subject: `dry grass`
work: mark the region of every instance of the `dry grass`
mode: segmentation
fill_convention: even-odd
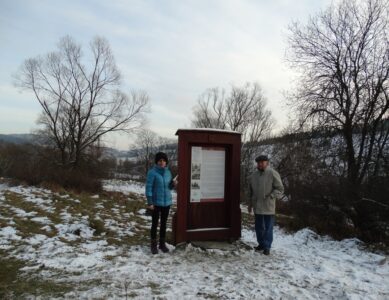
[[[148,243],[149,233],[147,222],[138,212],[144,206],[144,199],[134,194],[127,196],[121,193],[111,192],[101,192],[98,196],[86,193],[77,193],[73,191],[68,192],[62,189],[56,189],[53,193],[47,194],[38,190],[30,195],[43,199],[49,199],[52,210],[48,212],[39,205],[30,201],[26,201],[25,196],[16,192],[6,191],[0,209],[0,227],[12,226],[23,239],[19,241],[12,241],[10,249],[0,251],[0,299],[12,299],[38,296],[45,298],[60,297],[75,289],[69,283],[43,279],[40,268],[27,273],[21,269],[29,266],[29,262],[22,261],[15,258],[11,253],[26,243],[22,240],[38,234],[45,235],[50,238],[57,235],[57,231],[54,225],[64,223],[63,217],[60,213],[67,212],[72,218],[79,219],[86,216],[91,228],[95,229],[94,235],[90,240],[100,240],[104,238],[108,243],[126,249],[134,245],[143,245]],[[119,236],[117,232],[105,226],[104,221],[109,219],[116,222],[122,228],[137,223],[132,228],[133,236]],[[51,222],[51,232],[44,229],[45,224],[32,220],[36,217],[47,217]],[[87,289],[100,283],[84,281],[77,288],[77,290]],[[72,246],[76,246],[84,241],[82,239],[72,240],[61,238],[62,242]],[[19,216],[15,213],[14,209],[19,209],[29,213],[34,212],[34,215]],[[114,260],[115,256],[111,256],[104,259]],[[126,250],[121,256],[126,256]]]

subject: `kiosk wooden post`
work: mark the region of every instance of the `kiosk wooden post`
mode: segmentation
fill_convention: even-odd
[[[230,131],[207,129],[179,129],[176,134],[178,138],[178,174],[177,203],[177,211],[173,218],[173,237],[175,244],[191,241],[220,240],[235,240],[241,237],[240,185],[240,160],[241,138],[240,133]]]

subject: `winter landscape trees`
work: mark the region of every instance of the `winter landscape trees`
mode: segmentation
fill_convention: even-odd
[[[344,0],[333,4],[304,23],[294,22],[289,25],[287,60],[298,76],[294,89],[290,90],[286,103],[292,108],[290,125],[275,136],[275,123],[261,85],[257,83],[234,84],[227,88],[209,88],[202,93],[193,109],[192,126],[238,131],[242,133],[241,187],[243,200],[248,177],[253,169],[254,156],[262,152],[268,153],[275,168],[279,170],[286,186],[285,202],[278,203],[285,213],[297,215],[301,227],[309,225],[327,233],[339,233],[339,237],[348,236],[365,236],[367,240],[387,240],[389,236],[388,224],[389,150],[389,79],[388,0]],[[124,92],[120,73],[108,42],[103,38],[95,38],[85,50],[70,37],[61,39],[57,50],[48,54],[28,59],[23,63],[16,77],[17,86],[30,92],[43,110],[39,118],[41,145],[25,149],[21,146],[0,145],[0,175],[16,177],[34,184],[50,180],[65,186],[99,186],[86,181],[107,175],[106,168],[113,168],[111,175],[124,170],[141,179],[153,163],[153,154],[158,150],[166,150],[174,160],[176,148],[175,141],[161,137],[143,125],[150,102],[146,92]],[[122,165],[118,167],[112,162],[102,164],[104,139],[110,132],[135,132],[132,150],[135,160],[121,160]]]
[[[46,157],[46,167],[52,165],[51,169],[59,169],[64,172],[59,176],[47,173],[43,180],[58,178],[63,183],[62,179],[66,176],[70,179],[76,177],[75,181],[88,177],[94,178],[99,169],[99,160],[101,156],[100,143],[108,133],[117,132],[131,132],[143,125],[148,108],[149,97],[145,91],[133,91],[125,93],[121,85],[121,76],[116,64],[109,44],[106,39],[97,37],[90,42],[89,51],[83,51],[82,47],[71,37],[67,36],[59,41],[58,50],[35,58],[29,58],[23,63],[16,75],[16,85],[31,92],[42,108],[42,112],[38,120],[39,127],[39,135],[43,140],[46,150],[37,152]]]
[[[108,41],[103,38],[96,38],[90,42],[90,55],[85,57],[81,47],[71,37],[65,37],[60,40],[57,51],[35,58],[26,59],[17,75],[17,85],[32,92],[42,108],[42,113],[38,121],[43,127],[41,133],[46,136],[49,144],[54,146],[59,153],[59,163],[63,166],[69,165],[77,167],[89,148],[98,142],[109,132],[122,131],[130,131],[142,125],[148,105],[148,95],[144,92],[132,92],[128,94],[124,93],[120,86],[121,75],[115,63]]]
[[[286,177],[292,206],[305,225],[309,225],[340,236],[357,234],[366,240],[387,241],[389,237],[387,220],[389,216],[388,182],[389,136],[389,17],[388,2],[379,0],[357,1],[350,0],[333,4],[326,10],[309,19],[306,24],[295,22],[290,25],[288,59],[292,67],[300,76],[294,92],[290,93],[289,101],[298,119],[298,124],[289,138],[285,137],[281,143],[283,150],[278,152],[278,159]]]
[[[232,88],[230,93],[212,89],[203,94],[194,110],[193,126],[236,130],[242,132],[243,143],[242,152],[242,188],[246,187],[245,180],[253,168],[252,162],[255,155],[261,152],[269,153],[276,168],[280,171],[287,188],[286,196],[288,201],[279,205],[286,208],[285,213],[296,215],[301,226],[310,226],[339,237],[358,234],[365,239],[384,241],[389,238],[388,227],[389,207],[387,186],[389,182],[389,27],[389,2],[379,0],[356,1],[348,0],[331,5],[324,11],[310,18],[306,24],[294,21],[289,28],[287,60],[299,76],[294,90],[289,93],[288,98],[294,122],[277,137],[269,138],[272,127],[270,112],[265,108],[265,102],[258,85]]]
[[[339,130],[344,144],[344,161],[348,180],[353,190],[357,190],[369,172],[375,176],[382,172],[385,164],[384,151],[388,143],[389,129],[387,120],[389,115],[389,26],[388,11],[389,3],[385,1],[370,0],[365,2],[353,1],[343,1],[338,5],[332,6],[303,25],[296,22],[291,25],[289,38],[290,52],[289,59],[295,69],[301,74],[298,87],[292,98],[302,126],[311,129],[317,128],[324,129]]]
[[[20,119],[31,115],[33,104],[41,111],[31,118],[37,122],[32,134],[0,134],[0,299],[29,298],[79,298],[256,299],[260,298],[355,299],[389,299],[389,29],[389,0],[335,0],[324,10],[319,10],[325,1],[280,1],[173,1],[168,5],[156,1],[125,3],[98,1],[93,7],[80,1],[46,1],[38,5],[17,1],[0,1],[0,18],[8,24],[1,34],[3,62],[0,77],[15,83],[14,87],[2,80],[0,84],[0,123],[20,132]],[[204,189],[201,171],[209,167],[218,172],[224,168],[227,175],[211,185],[217,187],[233,173],[225,185],[224,195],[203,204],[204,211],[198,209],[202,202],[187,204],[188,219],[211,219],[231,209],[229,187],[237,188],[236,169],[227,164],[232,151],[226,143],[224,153],[198,162],[185,155],[180,157],[193,167],[187,174],[193,182],[178,178],[181,185],[173,193],[172,213],[168,217],[166,241],[170,252],[152,257],[149,250],[151,218],[146,208],[145,177],[159,151],[167,153],[173,177],[177,174],[177,141],[174,135],[175,129],[188,127],[209,128],[238,131],[242,134],[240,170],[240,208],[234,207],[242,227],[240,240],[231,242],[225,249],[205,249],[198,243],[173,244],[175,229],[184,223],[177,221],[177,200],[190,201],[180,188]],[[247,212],[246,193],[248,178],[255,169],[254,157],[267,153],[271,165],[280,173],[285,189],[283,197],[277,201],[275,235],[270,257],[256,251],[255,218]],[[107,36],[95,38],[85,47],[70,36],[62,37],[54,51],[45,54],[57,34],[66,31],[80,39],[97,34]],[[288,124],[282,124],[271,109],[278,94],[289,116]],[[232,223],[227,221],[220,226],[188,226],[188,230],[231,231]],[[292,83],[282,96],[279,92],[288,80]],[[290,66],[293,73],[283,73],[282,63]],[[184,149],[200,145],[198,140]],[[211,149],[218,142],[211,137]],[[129,89],[141,86],[147,90]],[[148,112],[153,114],[148,125]],[[42,55],[29,58],[34,52]],[[157,102],[151,107],[151,97]]]

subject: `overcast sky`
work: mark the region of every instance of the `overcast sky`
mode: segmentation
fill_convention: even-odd
[[[293,74],[285,61],[287,27],[293,19],[305,22],[308,18],[329,5],[330,0],[214,1],[134,1],[130,0],[100,1],[39,1],[0,0],[0,133],[28,133],[37,127],[36,120],[40,110],[38,103],[30,92],[20,92],[13,84],[12,76],[25,59],[55,50],[60,37],[69,35],[86,47],[92,38],[97,35],[107,38],[112,48],[116,62],[122,74],[125,89],[142,89],[147,91],[151,99],[152,111],[149,115],[149,128],[166,137],[174,137],[177,128],[189,127],[193,108],[199,97],[207,88],[216,87],[228,88],[231,84],[240,85],[246,82],[257,82],[261,85],[277,123],[275,131],[287,125],[288,110],[282,92],[291,88]],[[122,149],[128,148],[132,137],[122,135],[110,137],[107,141],[110,146]]]

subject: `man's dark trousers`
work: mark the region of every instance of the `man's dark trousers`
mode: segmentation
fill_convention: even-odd
[[[272,244],[273,238],[274,215],[255,214],[255,227],[257,239],[259,246],[263,248],[264,249],[270,250]]]

